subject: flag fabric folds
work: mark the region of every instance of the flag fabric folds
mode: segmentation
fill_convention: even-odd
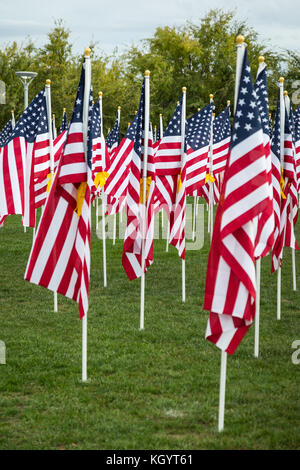
[[[50,160],[49,147],[49,135],[46,104],[45,89],[43,89],[34,99],[25,110],[18,121],[9,139],[1,153],[0,170],[0,215],[23,214],[23,225],[35,227],[34,183],[37,179],[45,175],[47,164]]]
[[[210,143],[211,129],[212,115],[214,107],[212,103],[211,103],[187,120],[187,126],[186,142],[187,146],[186,169],[186,191],[187,195],[201,195],[201,188],[206,182],[206,176],[208,172],[208,159]]]
[[[210,310],[206,333],[206,338],[228,353],[233,354],[252,323],[255,313],[256,290],[255,267],[255,249],[257,226],[254,219],[262,213],[268,205],[269,195],[265,153],[262,129],[246,50],[245,48],[240,80],[229,159],[225,172],[220,201],[217,211],[207,270],[204,305],[204,309]]]
[[[64,109],[63,114],[61,125],[60,125],[58,134],[62,134],[61,133],[68,130],[68,123],[66,111]]]
[[[149,127],[149,135],[148,142],[144,142],[145,88],[145,80],[142,87],[140,103],[138,111],[133,120],[124,139],[130,141],[124,144],[127,148],[131,147],[131,161],[129,169],[128,182],[128,186],[126,200],[127,224],[125,233],[122,260],[123,267],[129,279],[132,280],[142,275],[142,256],[143,250],[142,246],[144,242],[144,272],[146,272],[148,267],[153,261],[154,208],[155,170],[153,151],[152,133]],[[143,189],[144,149],[147,144],[148,148],[146,190],[146,201],[143,201]]]
[[[55,177],[40,221],[25,273],[25,279],[30,282],[48,288],[78,302],[81,319],[88,311],[88,301],[90,258],[91,199],[91,189],[92,143],[90,138],[85,142],[83,118],[85,77],[83,65],[79,86],[64,150],[59,162]],[[91,119],[92,105],[92,96],[90,92],[89,103],[89,120]]]

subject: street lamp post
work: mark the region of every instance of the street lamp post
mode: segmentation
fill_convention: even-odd
[[[24,71],[17,71],[16,74],[22,83],[24,88],[24,108],[25,110],[28,106],[28,91],[29,85],[32,81],[37,75],[37,73],[36,72]]]

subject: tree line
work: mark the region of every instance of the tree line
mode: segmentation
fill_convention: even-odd
[[[98,99],[98,92],[103,91],[103,115],[104,133],[113,126],[118,106],[121,106],[121,133],[124,134],[138,106],[141,82],[146,68],[151,71],[150,83],[151,91],[151,119],[154,126],[159,124],[159,114],[163,113],[164,125],[166,126],[181,95],[182,86],[187,86],[187,117],[209,103],[209,94],[213,93],[217,114],[224,108],[228,100],[233,101],[236,55],[236,35],[241,34],[245,35],[253,78],[256,76],[259,55],[263,55],[268,68],[268,79],[270,111],[275,113],[278,88],[278,79],[282,74],[285,78],[285,88],[291,92],[292,84],[299,79],[300,53],[292,50],[278,50],[270,44],[262,43],[257,32],[244,21],[237,20],[234,12],[227,12],[217,9],[209,12],[197,22],[187,22],[181,27],[158,27],[153,36],[144,40],[139,44],[128,47],[125,53],[102,54],[99,43],[92,43],[88,46],[92,49],[92,81],[94,93],[94,100]],[[36,47],[30,37],[23,44],[9,43],[0,48],[0,78],[6,85],[6,104],[0,106],[0,126],[1,130],[10,117],[10,112],[13,108],[17,119],[24,109],[23,86],[14,73],[18,70],[36,71],[38,75],[29,87],[29,101],[38,93],[45,83],[46,79],[51,79],[52,111],[56,116],[56,127],[60,125],[63,109],[67,108],[67,115],[70,120],[79,78],[83,55],[73,53],[69,30],[65,25],[63,20],[59,19],[54,24],[47,36],[47,43],[42,47]]]

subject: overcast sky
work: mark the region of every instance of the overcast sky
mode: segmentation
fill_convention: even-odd
[[[172,25],[182,25],[188,20],[195,22],[212,8],[221,8],[227,10],[236,9],[238,18],[247,20],[249,24],[259,32],[263,41],[269,40],[274,46],[279,47],[300,50],[300,0],[287,0],[280,2],[276,0],[219,0],[108,0],[89,0],[85,2],[81,0],[51,0],[47,1],[37,0],[0,0],[0,45],[15,40],[21,43],[29,34],[39,47],[46,42],[47,33],[53,25],[54,19],[62,18],[72,33],[73,48],[74,52],[81,52],[88,45],[90,40],[98,41],[100,49],[107,53],[112,52],[117,46],[120,52],[133,43],[137,44],[141,39],[149,37],[153,34],[157,26]]]

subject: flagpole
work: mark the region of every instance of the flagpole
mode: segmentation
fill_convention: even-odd
[[[102,235],[103,257],[103,281],[104,287],[107,287],[107,273],[106,252],[106,248],[105,217],[105,199],[104,186],[102,187],[101,202],[102,202],[101,207],[102,213],[101,211],[102,219],[101,221],[102,225]],[[99,99],[99,103],[101,127],[100,131],[101,133],[101,142],[102,164],[102,171],[106,170],[105,169],[105,150],[104,141],[105,143],[103,132],[103,94],[101,91],[98,93]],[[96,200],[96,210],[98,205],[98,200]]]
[[[209,183],[209,210],[208,215],[209,221],[209,225],[210,241],[212,240],[213,224],[213,183],[211,180]],[[213,130],[214,112],[213,114],[211,124],[210,140],[209,159],[209,171],[211,176],[213,176]],[[210,103],[213,103],[213,94],[209,94],[210,99]]]
[[[83,134],[85,153],[86,159],[87,161],[87,152],[88,126],[89,104],[90,95],[91,79],[91,68],[90,55],[91,51],[90,48],[86,48],[84,53],[85,65],[85,77],[84,88],[83,111]],[[86,312],[82,319],[82,381],[85,382],[87,381],[87,330],[88,312]]]
[[[226,351],[221,351],[221,361],[220,380],[219,403],[218,431],[222,432],[224,428],[224,421],[225,401],[226,379],[227,359],[227,355]],[[237,49],[236,72],[235,89],[234,104],[234,115],[236,110],[238,95],[241,74],[244,55],[246,45],[244,41],[244,36],[240,35],[236,37],[237,45]]]
[[[284,78],[280,77],[279,81],[280,97],[280,167],[283,168],[284,152],[284,136],[285,116],[284,89]],[[281,261],[279,258],[279,264],[277,272],[277,319],[280,320],[281,316]],[[283,256],[283,251],[282,254]]]
[[[51,115],[52,117],[51,110],[51,80],[47,78],[45,86],[46,101],[47,111],[48,126],[49,138],[50,163],[50,176],[51,184],[53,183],[54,177],[54,154],[53,141],[52,130]],[[58,307],[57,292],[54,292],[54,312],[58,312]]]
[[[185,137],[186,115],[186,87],[183,87],[182,90],[183,94],[182,98],[182,106],[181,127],[181,135],[182,139],[181,144],[181,169],[184,167],[185,163]],[[185,272],[185,259],[182,259],[182,302],[186,302],[186,284],[185,277],[186,279]],[[185,244],[185,240],[184,238],[184,242]]]
[[[161,113],[160,112],[159,119],[159,123],[160,135],[160,139],[162,139],[163,135],[163,117]],[[164,221],[163,208],[161,211],[161,221],[162,229],[164,226]],[[168,241],[169,227],[168,225],[167,234],[167,242],[166,251],[168,251]]]
[[[148,149],[149,128],[150,120],[150,71],[146,70],[144,75],[145,77],[145,91],[144,124],[144,144],[143,167],[143,199],[142,208],[144,204],[145,206],[144,214],[142,212],[142,242],[141,277],[141,288],[140,311],[140,330],[144,330],[144,313],[145,291],[145,275],[144,271],[145,267],[145,239],[147,212],[147,203],[146,199],[147,195],[147,171]]]
[[[258,359],[259,353],[259,340],[260,318],[260,296],[261,274],[261,258],[256,259],[256,302],[255,321],[254,344],[254,357]],[[257,72],[257,78],[263,68],[265,67],[264,58],[263,56],[259,56],[259,66]]]
[[[259,354],[259,332],[260,310],[260,295],[261,263],[261,258],[256,259],[256,302],[255,323],[255,330],[254,351],[254,357],[258,358]]]

